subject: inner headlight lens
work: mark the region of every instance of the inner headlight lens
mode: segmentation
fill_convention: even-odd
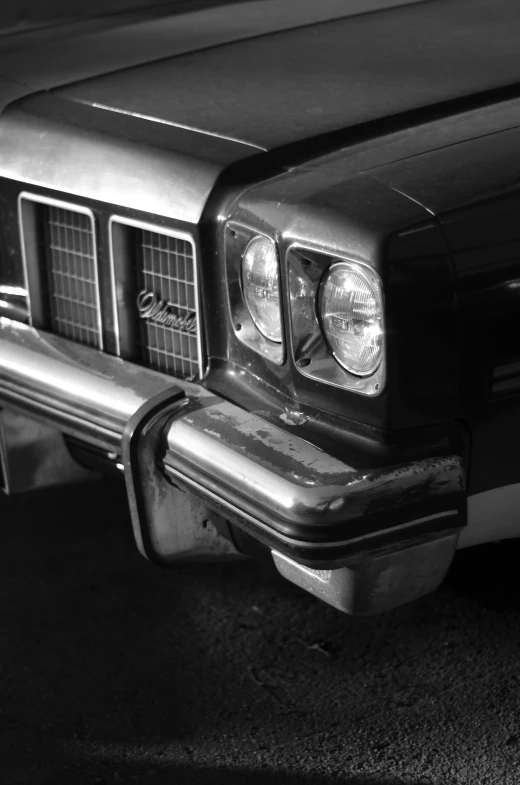
[[[263,336],[274,342],[281,343],[282,337],[280,302],[279,265],[276,247],[273,241],[266,237],[258,235],[249,242],[244,253],[242,263],[242,284],[245,302],[252,318],[256,326]]]
[[[354,375],[367,376],[373,373],[381,362],[383,342],[382,306],[379,288],[358,266],[347,262],[337,262],[330,267],[321,285],[319,300],[319,308],[324,334],[337,362]]]

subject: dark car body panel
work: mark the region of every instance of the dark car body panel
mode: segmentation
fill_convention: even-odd
[[[257,147],[270,149],[322,137],[374,121],[390,126],[396,116],[508,87],[515,89],[520,77],[517,49],[520,18],[515,0],[432,0],[377,10],[385,2],[353,5],[327,0],[323,3],[298,3],[298,11],[289,3],[270,4],[262,14],[262,3],[227,6],[125,26],[0,56],[0,78],[6,79],[6,95],[2,105],[35,91],[63,87],[63,95],[71,100],[101,105],[112,110],[139,114],[173,125],[182,125],[208,133],[232,137]]]
[[[121,16],[118,24],[107,22],[93,33],[91,21],[75,26],[56,27],[54,33],[45,29],[21,39],[19,46],[13,45],[13,35],[0,40],[0,84],[8,88],[6,94],[0,93],[0,111],[12,100],[40,91],[170,58],[184,53],[207,49],[229,43],[354,15],[428,0],[337,0],[323,0],[318,4],[313,0],[265,0],[236,3],[221,2],[218,7],[201,8],[200,4],[189,10],[156,6],[147,13],[154,18],[135,21]]]
[[[470,488],[473,493],[518,481],[517,455],[520,436],[520,407],[515,399],[520,387],[520,327],[519,316],[520,294],[520,129],[514,128],[485,136],[377,169],[371,174],[400,192],[408,195],[437,216],[450,251],[454,266],[460,325],[460,363],[461,417],[468,418],[473,442]]]
[[[105,105],[116,110],[133,112],[240,140],[267,149],[275,148],[456,99],[519,82],[518,41],[520,18],[517,4],[508,0],[435,0],[259,37],[161,61],[65,88],[61,93],[74,100]]]

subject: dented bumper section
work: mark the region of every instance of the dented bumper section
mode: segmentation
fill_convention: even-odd
[[[458,456],[450,455],[377,470],[360,469],[327,454],[317,447],[228,402],[216,399],[204,406],[173,417],[167,429],[164,470],[172,482],[187,488],[214,504],[229,518],[238,522],[268,545],[277,545],[281,550],[313,563],[323,560],[330,564],[351,553],[405,539],[461,526],[464,513],[464,488],[461,461]]]
[[[196,552],[230,557],[238,555],[237,530],[269,548],[275,566],[284,577],[341,610],[358,615],[368,615],[401,605],[434,590],[441,582],[451,562],[465,514],[463,471],[460,458],[452,455],[369,472],[332,457],[315,446],[216,396],[195,403],[180,394],[177,398],[161,396],[136,413],[123,438],[123,453],[136,540],[143,554],[164,565],[187,559]],[[191,527],[180,502],[186,497],[198,499],[203,510],[210,510],[202,525]]]
[[[143,555],[165,566],[187,561],[241,558],[254,542],[263,544],[281,575],[346,612],[367,614],[399,605],[433,590],[442,579],[452,559],[460,529],[466,520],[463,461],[455,454],[366,471],[345,458],[340,461],[292,432],[278,427],[196,385],[170,378],[3,319],[0,325],[0,405],[35,419],[80,442],[108,453],[125,474],[136,542]],[[10,452],[3,437],[0,452],[4,457]]]

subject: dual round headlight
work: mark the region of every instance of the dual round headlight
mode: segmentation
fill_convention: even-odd
[[[257,235],[248,244],[245,250],[242,261],[242,285],[245,301],[253,322],[264,337],[276,343],[281,343],[282,337],[279,272],[279,262],[275,242],[264,236]]]
[[[320,287],[318,311],[326,340],[336,360],[350,373],[360,376],[368,376],[375,372],[381,361],[383,340],[382,309],[381,294],[374,280],[370,280],[369,275],[364,273],[361,267],[347,262],[337,262],[329,268]]]
[[[383,348],[383,320],[381,292],[376,277],[369,269],[355,263],[337,261],[329,267],[317,289],[316,311],[324,338],[336,361],[349,372],[358,376],[369,376],[376,371],[381,361]],[[282,328],[279,261],[275,242],[268,237],[257,235],[247,244],[242,260],[242,286],[244,298],[252,320],[263,337],[278,344],[282,342]]]

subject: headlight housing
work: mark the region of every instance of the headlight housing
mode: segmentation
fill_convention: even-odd
[[[386,379],[386,343],[384,319],[384,304],[382,282],[376,269],[367,263],[353,260],[334,252],[306,247],[295,242],[287,251],[287,274],[291,328],[289,335],[295,366],[302,375],[319,382],[368,396],[378,396],[383,391]]]
[[[324,277],[320,287],[318,310],[325,338],[337,362],[350,373],[360,377],[372,375],[380,365],[383,346],[382,307],[380,290],[359,265],[342,261],[331,265]]]
[[[271,239],[261,235],[257,235],[250,240],[244,252],[242,260],[242,287],[245,302],[251,317],[257,328],[264,337],[276,343],[282,343],[282,332],[280,298],[279,263],[277,251],[275,244]]]

